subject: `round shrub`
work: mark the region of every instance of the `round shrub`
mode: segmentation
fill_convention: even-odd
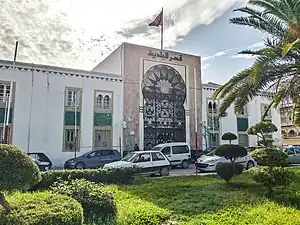
[[[38,167],[35,163],[28,155],[24,153],[19,149],[13,146],[0,144],[0,203],[8,214],[11,210],[10,206],[3,193],[1,192],[5,191],[20,190],[24,190],[28,189],[38,183],[41,179],[40,171]]]
[[[234,175],[238,175],[242,173],[243,169],[243,165],[236,163],[235,164],[235,172],[233,172],[233,168],[232,163],[221,163],[217,165],[216,170],[217,174],[228,183],[231,180]]]
[[[26,154],[16,147],[9,145],[5,145],[1,144],[0,147],[0,190],[26,190],[38,183],[41,179],[40,171],[39,171],[38,167],[30,157]]]
[[[239,145],[237,145],[225,144],[220,146],[216,149],[215,154],[218,156],[222,156],[228,159],[233,160],[239,157],[243,157],[247,155],[247,150],[243,147]]]
[[[229,132],[225,133],[222,135],[222,140],[228,140],[231,144],[231,141],[236,140],[237,140],[237,136],[233,133]]]
[[[285,168],[281,167],[273,167],[270,171],[270,167],[264,166],[254,168],[250,169],[250,174],[255,182],[264,186],[268,189],[268,194],[271,195],[273,191],[273,187],[278,186],[284,186],[288,185],[292,182],[293,178],[293,173]]]
[[[73,198],[79,202],[82,206],[84,211],[84,215],[87,217],[92,217],[96,216],[99,217],[103,217],[114,216],[116,213],[116,207],[114,199],[111,193],[105,190],[102,185],[91,182],[84,179],[76,179],[78,180],[56,182],[51,188],[52,191],[59,194],[67,195]]]
[[[0,209],[0,225],[55,225],[83,225],[83,210],[80,204],[75,200],[67,196],[60,195],[56,195],[48,192],[37,192],[33,193],[15,193],[7,198],[10,201],[12,210],[9,214],[5,213],[4,210]]]
[[[280,149],[278,148],[259,148],[257,149],[251,153],[251,156],[257,161],[258,165],[274,167],[275,166],[284,166],[288,165],[288,155]]]

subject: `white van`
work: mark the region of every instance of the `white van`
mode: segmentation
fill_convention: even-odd
[[[172,166],[177,166],[179,165],[183,167],[184,168],[188,168],[190,163],[191,153],[190,149],[189,144],[188,144],[184,142],[175,142],[171,143],[168,143],[160,144],[154,147],[152,150],[161,152],[167,157],[170,162]]]

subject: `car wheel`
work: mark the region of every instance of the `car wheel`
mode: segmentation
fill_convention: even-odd
[[[85,164],[83,162],[79,162],[75,164],[75,169],[85,169]]]
[[[165,167],[161,168],[161,169],[159,173],[160,173],[160,176],[169,176],[169,173],[170,171],[168,167]]]
[[[189,168],[189,162],[186,160],[184,160],[181,165],[183,169],[184,168],[185,169]]]
[[[253,161],[249,161],[247,164],[246,169],[248,170],[254,167],[255,166]]]

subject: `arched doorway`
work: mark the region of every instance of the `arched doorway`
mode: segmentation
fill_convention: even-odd
[[[179,72],[170,66],[160,64],[152,67],[144,74],[142,85],[142,91],[144,102],[144,149],[150,149],[156,145],[161,143],[186,141],[186,125],[184,103],[186,99],[186,86]]]

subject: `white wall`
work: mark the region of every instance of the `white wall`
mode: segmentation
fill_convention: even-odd
[[[117,74],[122,74],[123,68],[122,62],[124,62],[123,58],[124,56],[124,43],[121,45],[116,49],[108,56],[93,69],[92,71],[99,72],[103,72]]]
[[[264,96],[258,96],[249,102],[247,106],[249,127],[261,121],[261,104],[269,104],[269,99]],[[220,144],[224,144],[228,141],[221,141],[221,137],[223,133],[230,132],[238,134],[237,127],[237,118],[234,112],[234,106],[232,105],[227,111],[227,116],[220,119]],[[281,130],[281,126],[280,115],[279,110],[275,109],[271,109],[272,121],[278,128],[278,132],[273,134],[274,144],[277,145],[282,145]],[[203,93],[202,104],[202,115],[203,121],[207,121],[207,98],[211,98],[214,92],[213,90],[207,90],[207,88],[215,89],[217,87],[210,86],[206,84],[203,84],[202,93]],[[249,136],[249,146],[257,146],[257,136]],[[203,149],[205,149],[205,141],[203,136]],[[233,144],[237,144],[238,142],[237,140],[232,142]]]
[[[78,76],[69,76],[50,73],[47,79],[47,74],[42,72],[34,72],[33,94],[31,116],[31,127],[29,152],[45,152],[50,158],[55,166],[62,166],[66,159],[73,157],[75,153],[62,151],[63,143],[64,111],[65,87],[82,88],[81,144],[80,154],[90,150],[93,143],[93,130],[94,90],[112,91],[114,93],[113,100],[113,146],[119,146],[119,139],[123,134],[122,128],[123,106],[123,84],[120,80],[116,81],[94,79]],[[12,144],[27,152],[28,148],[28,130],[29,124],[32,72],[20,71],[13,72],[10,70],[0,69],[0,80],[7,81],[12,80],[16,82],[16,90],[15,105],[13,121],[13,137]]]

